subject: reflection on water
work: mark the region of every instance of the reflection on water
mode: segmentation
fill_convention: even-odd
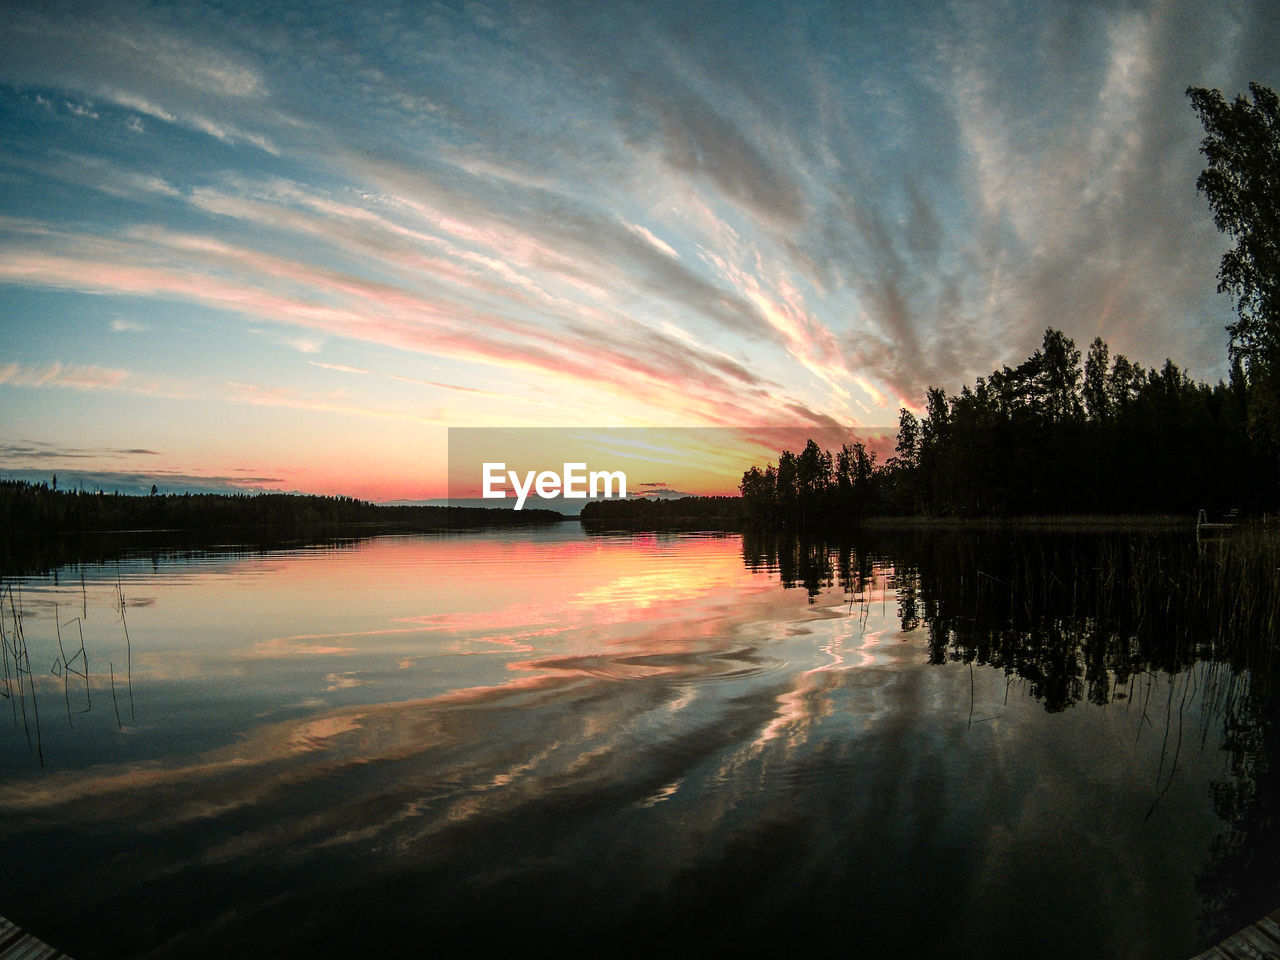
[[[3,911],[77,956],[302,956],[381,945],[420,952],[447,933],[525,948],[600,946],[618,938],[679,954],[788,941],[879,956],[1187,956],[1278,891],[1260,880],[1274,843],[1272,697],[1257,667],[1188,642],[1144,599],[1137,619],[1104,580],[1127,577],[1104,540],[1000,542],[970,535],[827,544],[747,536],[595,537],[563,529],[441,537],[385,538],[248,555],[204,554],[104,562],[6,584],[5,693],[13,719],[0,734],[0,836],[9,866],[0,882]]]

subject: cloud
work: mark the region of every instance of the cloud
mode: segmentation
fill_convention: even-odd
[[[1147,364],[1169,352],[1200,376],[1221,370],[1228,307],[1212,289],[1221,242],[1194,187],[1199,131],[1181,92],[1190,81],[1234,88],[1275,70],[1274,28],[1257,5],[1039,3],[1020,10],[964,0],[890,19],[866,4],[831,10],[685,9],[623,4],[591,9],[494,7],[491,27],[461,11],[392,3],[334,18],[322,9],[299,25],[229,7],[141,13],[128,5],[85,7],[61,17],[19,10],[0,41],[0,73],[32,120],[0,156],[26,202],[1,208],[0,281],[11,286],[203,307],[317,359],[367,358],[359,344],[455,363],[466,375],[414,379],[391,359],[378,377],[484,398],[539,395],[548,419],[570,410],[685,423],[881,421],[897,403],[919,404],[928,384],[950,389],[1030,352],[1051,324],[1085,344],[1097,334]],[[284,373],[249,386],[226,358],[199,358],[220,365],[236,401],[399,417],[368,382],[346,397],[301,388]],[[9,384],[144,392],[142,377],[30,364],[7,374]]]
[[[315,354],[320,352],[325,346],[327,339],[323,337],[283,334],[279,331],[256,329],[250,331],[262,336],[271,342],[281,346],[284,346],[303,354]]]
[[[1186,78],[1220,53],[1221,13],[1186,3],[1123,9],[1083,6],[1070,20],[1030,19],[1031,43],[1054,53],[1039,77],[1007,72],[1012,32],[984,6],[964,5],[967,30],[945,53],[952,68],[951,96],[966,155],[972,164],[979,238],[972,257],[994,315],[1021,334],[1015,355],[1029,353],[1046,325],[1060,326],[1083,343],[1100,333],[1124,350],[1156,363],[1159,352],[1176,344],[1185,360],[1208,375],[1221,367],[1225,355],[1220,326],[1206,325],[1203,318],[1224,313],[1209,281],[1215,238],[1192,187],[1201,161],[1194,150],[1200,134],[1182,93]],[[1036,103],[1050,103],[1060,114],[1049,122],[1030,113]]]
[[[412,377],[385,371],[377,371],[370,369],[318,361],[310,361],[313,366],[337,372],[380,377],[396,381],[471,394],[502,398],[510,396],[506,393],[438,381]]]
[[[40,229],[41,247],[12,247],[0,263],[0,279],[90,291],[167,296],[188,299],[326,335],[356,339],[576,380],[610,392],[643,399],[660,407],[671,405],[670,396],[656,385],[678,386],[683,392],[680,407],[719,422],[737,412],[737,384],[762,384],[761,378],[743,364],[723,355],[678,343],[657,331],[638,331],[607,307],[592,310],[593,323],[572,319],[574,310],[543,311],[544,323],[532,323],[520,316],[538,304],[507,291],[513,313],[478,312],[463,282],[425,290],[421,273],[405,273],[393,284],[242,248],[207,236],[148,227],[135,229],[127,238],[96,239]],[[706,401],[688,405],[688,399],[706,396]],[[307,343],[318,345],[314,337],[303,335]]]
[[[799,188],[779,165],[774,164],[728,119],[703,98],[669,74],[654,85],[651,78],[636,77],[629,94],[657,119],[658,135],[663,161],[681,174],[707,179],[729,200],[782,225],[795,225],[803,217],[803,202]]]
[[[664,241],[659,238],[649,230],[641,225],[628,223],[627,222],[626,227],[636,233],[661,252],[674,259],[679,259],[680,255],[676,250]]]
[[[691,316],[681,328],[716,327],[728,335],[778,342],[778,331],[753,300],[682,260],[659,234],[604,204],[583,203],[562,179],[537,188],[437,167],[424,179],[422,157],[383,160],[373,153],[344,154],[339,137],[330,156],[374,190],[340,197],[284,180],[229,179],[216,186],[196,186],[182,195],[195,209],[233,224],[255,224],[279,239],[336,248],[354,268],[346,273],[216,240],[151,226],[119,235],[9,251],[0,270],[8,282],[141,296],[179,297],[307,329],[282,336],[302,349],[317,350],[324,335],[363,339],[560,377],[577,377],[613,394],[643,395],[648,403],[667,408],[685,390],[708,398],[696,406],[702,416],[738,415],[737,384],[764,385],[747,363],[721,349],[672,344],[665,332],[623,332],[636,312]],[[711,179],[738,201],[780,217],[794,190],[752,187],[751,177],[763,171],[764,153],[690,88],[670,85],[660,110],[672,132],[706,152]],[[199,113],[190,102],[186,111],[163,85],[105,83],[120,61],[119,49],[187,49],[158,27],[128,41],[114,26],[98,58],[100,95],[115,105],[166,124],[192,124]],[[105,180],[126,189],[175,195],[165,177],[121,169]],[[213,84],[215,93],[252,100],[268,83],[260,75],[255,82]],[[390,282],[371,282],[367,276],[390,268]],[[224,131],[241,129],[238,120],[219,119]],[[62,39],[72,43],[75,27],[63,25]],[[219,57],[216,47],[198,63]]]
[[[121,458],[133,456],[161,456],[157,451],[141,448],[127,448],[123,449],[102,447],[92,448],[75,448],[34,441],[0,444],[0,460],[16,460],[31,459],[48,460]]]
[[[57,361],[39,366],[29,366],[14,362],[0,365],[0,385],[55,389],[59,388],[83,391],[115,391],[151,397],[170,398],[187,398],[193,395],[187,386],[167,379],[140,375],[126,370],[89,365],[65,364]]]
[[[86,117],[92,119],[98,119],[100,115],[94,111],[91,105],[84,102],[67,101],[63,104],[69,112],[78,116]]]
[[[232,402],[258,406],[285,407],[312,412],[327,413],[366,418],[403,421],[430,424],[443,424],[439,414],[425,414],[415,411],[374,408],[351,402],[350,398],[341,393],[319,393],[281,386],[268,387],[240,382],[232,382],[227,385],[226,399]]]

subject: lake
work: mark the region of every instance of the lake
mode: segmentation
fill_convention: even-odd
[[[1275,907],[1257,881],[1275,853],[1276,699],[1263,675],[1168,622],[1168,586],[1217,561],[1190,533],[1096,534],[920,533],[823,544],[784,536],[591,534],[568,524],[529,530],[384,537],[265,550],[165,550],[4,580],[4,696],[0,706],[0,911],[75,957],[311,956],[383,949],[433,953],[454,940],[533,951],[647,949],[680,956],[778,946],[872,957],[1185,957]],[[1137,557],[1153,557],[1164,587],[1142,594]]]

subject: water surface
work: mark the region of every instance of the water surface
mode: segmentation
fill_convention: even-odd
[[[946,599],[950,590],[982,600],[973,570],[954,569],[951,583],[914,546],[763,544],[737,536],[594,536],[563,529],[373,539],[276,551],[134,557],[6,582],[5,608],[7,699],[0,735],[0,910],[77,957],[310,956],[384,946],[423,953],[454,937],[527,949],[646,947],[680,955],[770,943],[879,956],[1181,957],[1196,952],[1230,916],[1240,842],[1224,812],[1223,793],[1257,788],[1242,772],[1238,739],[1249,723],[1248,677],[1205,658],[1155,665],[1104,623],[1039,616],[1052,643],[1030,631],[1013,646],[981,613]],[[1111,639],[1101,656],[1066,636],[1074,629]],[[983,576],[1009,576],[991,559]]]

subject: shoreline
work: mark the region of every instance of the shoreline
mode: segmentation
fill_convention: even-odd
[[[1036,514],[1032,515],[971,517],[947,516],[872,516],[847,524],[835,523],[801,527],[786,523],[756,521],[749,518],[683,516],[677,515],[660,518],[577,518],[586,530],[620,530],[689,531],[699,529],[738,532],[757,530],[785,530],[812,536],[878,531],[979,530],[1013,529],[1056,531],[1193,530],[1197,527],[1194,516],[1167,514]],[[1247,528],[1255,524],[1244,522],[1240,527]]]
[[[1029,529],[1089,530],[1155,529],[1194,529],[1196,525],[1195,517],[1169,514],[1039,514],[1001,517],[870,517],[861,522],[864,527],[872,529],[926,529],[930,528],[981,529],[1016,528]]]

